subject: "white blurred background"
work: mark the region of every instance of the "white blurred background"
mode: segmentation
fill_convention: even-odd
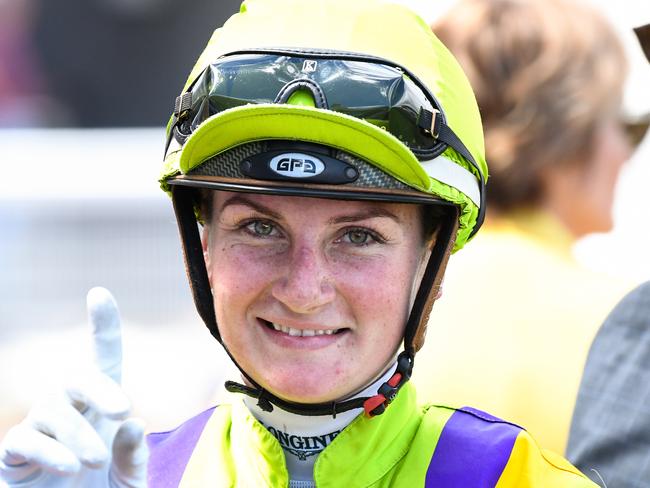
[[[197,318],[187,284],[171,201],[156,185],[164,136],[164,129],[132,128],[124,129],[28,129],[0,130],[0,156],[4,177],[0,179],[0,411],[0,436],[7,425],[15,423],[43,389],[53,389],[90,361],[89,332],[86,322],[85,296],[91,286],[106,286],[115,296],[123,316],[124,385],[134,404],[135,413],[145,418],[152,429],[163,429],[213,403],[231,367],[220,347]]]
[[[186,38],[170,35],[169,23],[179,22],[174,1],[160,0],[128,2],[109,0],[48,2],[36,0],[0,0],[0,315],[0,438],[9,426],[20,420],[31,403],[46,389],[52,388],[88,359],[85,295],[90,286],[101,285],[113,291],[123,316],[125,360],[124,382],[136,414],[145,418],[151,430],[166,429],[219,400],[224,379],[236,375],[217,342],[212,339],[195,312],[187,284],[171,203],[157,186],[164,140],[164,126],[174,97],[192,63],[213,28],[235,10],[238,2],[198,2],[195,19],[183,19],[178,32],[192,31]],[[614,229],[610,234],[587,236],[574,247],[577,257],[587,266],[641,281],[650,279],[650,231],[646,199],[650,177],[650,140],[648,136],[622,172],[617,191]],[[650,21],[650,2],[591,0],[606,11],[627,45],[633,67],[625,108],[633,114],[650,111],[650,69],[632,35],[631,27]],[[105,29],[105,51],[117,57],[113,65],[98,53],[71,55],[65,41],[57,48],[53,42],[65,31],[71,43],[93,26],[98,37]],[[402,0],[430,22],[453,2]],[[116,86],[114,73],[122,55],[140,59],[122,86]],[[67,23],[64,30],[56,31],[57,19],[45,24],[54,3]],[[160,40],[172,37],[176,44],[187,44],[191,54],[171,52]],[[116,46],[106,23],[126,37],[128,45]],[[178,70],[169,79],[161,80],[161,60]],[[146,98],[150,86],[166,85],[161,98]],[[158,41],[162,57],[147,50]],[[79,33],[70,27],[79,17]]]

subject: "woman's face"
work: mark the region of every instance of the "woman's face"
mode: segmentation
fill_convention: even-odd
[[[215,192],[211,220],[204,230],[203,245],[220,333],[229,351],[244,370],[264,388],[287,400],[312,403],[336,400],[358,391],[382,373],[394,357],[401,340],[424,254],[420,207],[415,205]]]

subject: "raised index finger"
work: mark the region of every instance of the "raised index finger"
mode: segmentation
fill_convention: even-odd
[[[122,349],[121,332],[119,312],[115,301],[112,295],[107,289],[100,287],[95,287],[88,292],[87,301],[88,316],[93,335],[93,345],[95,362],[99,370],[110,377],[117,383],[121,383],[122,363]]]

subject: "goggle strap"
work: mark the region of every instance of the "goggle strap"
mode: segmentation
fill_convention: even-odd
[[[172,139],[176,139],[181,145],[184,144],[188,136],[185,136],[180,133],[177,128],[178,124],[187,116],[192,107],[192,92],[185,92],[177,97],[175,100],[174,108],[166,141],[163,158],[164,160],[167,156]]]
[[[454,132],[447,124],[441,123],[440,125],[437,139],[454,149],[470,163],[477,172],[480,186],[480,200],[479,213],[475,224],[469,237],[473,237],[483,223],[485,215],[485,181],[484,176],[474,158],[466,147]]]
[[[470,235],[471,238],[478,230],[483,223],[485,212],[485,183],[483,175],[474,158],[466,147],[451,128],[445,123],[441,112],[436,109],[433,112],[421,106],[418,116],[417,123],[419,128],[426,132],[439,141],[451,147],[464,157],[474,168],[478,174],[480,199],[479,212],[476,223]]]

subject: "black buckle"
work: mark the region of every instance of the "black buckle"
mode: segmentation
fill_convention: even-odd
[[[418,127],[435,139],[439,137],[440,128],[442,124],[442,114],[439,110],[434,108],[432,112],[421,106],[417,121]]]
[[[382,384],[378,390],[377,394],[370,397],[364,402],[364,409],[369,416],[374,416],[382,414],[386,408],[395,398],[399,390],[410,378],[412,373],[414,356],[412,352],[404,351],[398,357],[397,366],[395,372],[388,381]]]
[[[192,92],[186,92],[179,96],[175,99],[174,114],[179,120],[185,117],[191,108],[192,104]]]

